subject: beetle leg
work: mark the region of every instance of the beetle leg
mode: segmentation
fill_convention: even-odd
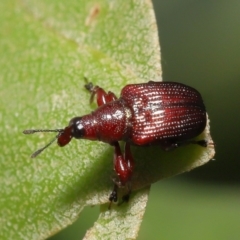
[[[203,147],[207,147],[208,146],[208,142],[205,140],[200,140],[196,141],[190,141],[191,144],[195,144],[199,145]]]
[[[110,201],[117,201],[117,193],[118,187],[125,187],[127,184],[128,190],[128,194],[123,197],[123,201],[127,201],[131,192],[131,183],[130,183],[133,171],[134,165],[134,163],[130,148],[130,144],[128,143],[125,144],[124,155],[123,157],[118,141],[117,142],[113,143],[114,148],[114,167],[115,171],[118,176],[119,180],[119,182],[115,182],[114,188],[109,198]]]
[[[188,140],[190,141],[185,141],[176,143],[176,147],[182,146],[190,144],[195,144],[203,147],[207,147],[208,146],[208,142],[205,140]]]
[[[171,143],[166,143],[168,142],[161,144],[161,145],[164,150],[168,151],[179,147],[182,146],[190,144],[196,144],[203,147],[207,147],[207,146],[212,144],[209,143],[205,140],[188,140],[190,141],[186,141]]]
[[[101,106],[109,102],[113,101],[117,99],[116,95],[110,91],[107,94],[101,87],[97,86],[95,86],[91,83],[87,83],[85,86],[86,89],[91,93],[90,102],[91,103],[92,103],[95,95],[96,95],[97,103],[98,106]]]
[[[134,159],[133,159],[130,147],[130,145],[129,143],[125,143],[124,156],[125,161],[127,162],[128,168],[128,174],[127,189],[128,187],[127,191],[127,195],[126,193],[122,198],[122,202],[128,202],[130,197],[131,191],[132,190],[131,187],[131,179],[134,167]]]
[[[124,196],[123,194],[122,201],[122,202],[119,203],[119,205],[120,205],[125,202],[128,202],[131,194],[131,182],[128,182],[127,185],[127,189],[128,187],[127,192]]]
[[[125,143],[124,156],[122,155],[120,147],[118,142],[117,141],[114,145],[115,149],[114,156],[114,167],[117,174],[119,178],[120,182],[120,183],[123,187],[129,180],[131,180],[134,164],[133,158],[130,149],[130,145],[129,143]]]

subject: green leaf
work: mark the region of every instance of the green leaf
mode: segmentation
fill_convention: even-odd
[[[113,1],[100,0],[96,1],[64,0],[58,1],[10,0],[0,2],[1,13],[0,18],[0,127],[1,134],[0,173],[1,194],[0,203],[0,239],[44,239],[54,234],[77,219],[84,206],[108,203],[108,196],[112,188],[112,161],[113,149],[109,145],[98,142],[82,141],[73,141],[63,149],[53,145],[35,159],[30,158],[31,153],[45,145],[53,138],[52,134],[41,134],[29,136],[22,135],[23,129],[36,128],[48,129],[63,128],[72,117],[84,115],[92,111],[97,105],[89,106],[89,94],[84,88],[84,76],[105,89],[119,94],[121,88],[128,83],[146,82],[150,79],[161,80],[160,57],[156,24],[151,3],[147,0]],[[214,149],[210,147],[206,149],[196,146],[188,146],[166,154],[158,148],[133,148],[133,154],[136,160],[136,169],[133,181],[133,190],[140,189],[164,177],[169,177],[207,162],[214,154]],[[111,212],[107,208],[108,204],[102,205],[99,219],[88,233],[85,239],[113,238],[119,235],[123,238],[136,238],[147,201],[148,187],[133,194],[129,203],[118,207],[113,206]],[[210,139],[208,127],[203,135]],[[106,229],[99,230],[99,224]]]

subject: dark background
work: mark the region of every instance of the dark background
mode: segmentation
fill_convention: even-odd
[[[240,239],[240,139],[240,110],[239,106],[240,100],[240,1],[212,0],[205,1],[189,0],[153,0],[160,36],[163,76],[164,80],[181,82],[192,86],[200,91],[204,99],[211,122],[211,133],[216,145],[216,154],[214,160],[199,168],[172,179],[162,181],[153,185],[149,198],[149,202],[138,239],[176,239],[193,240],[200,239],[209,240]],[[67,229],[51,238],[51,240],[67,239],[76,240],[81,238],[97,217],[99,208],[86,208],[79,220]]]
[[[216,162],[212,162],[188,174],[191,177],[198,176],[199,180],[211,180],[217,182],[239,183],[240,177],[240,156],[239,143],[240,129],[239,125],[240,121],[240,115],[238,111],[240,102],[240,2],[238,1],[226,1],[222,0],[218,1],[159,1],[155,0],[154,5],[156,13],[159,31],[162,55],[163,79],[182,82],[193,86],[201,92],[203,96],[211,122],[211,130],[212,136],[216,144]]]

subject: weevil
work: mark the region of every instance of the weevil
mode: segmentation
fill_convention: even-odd
[[[68,144],[72,138],[94,140],[101,141],[110,144],[114,149],[114,158],[113,162],[115,171],[118,179],[114,181],[114,186],[109,198],[110,203],[118,201],[118,187],[127,187],[127,194],[123,197],[123,201],[127,201],[131,192],[131,180],[134,169],[134,160],[131,151],[130,145],[144,146],[151,145],[157,145],[166,150],[173,149],[186,144],[197,144],[203,147],[207,146],[206,140],[192,140],[202,133],[206,126],[206,110],[200,93],[192,87],[176,82],[159,82],[149,81],[148,83],[132,84],[126,85],[122,90],[119,98],[111,91],[107,92],[99,86],[95,86],[91,83],[86,84],[85,87],[91,94],[90,103],[96,97],[98,108],[89,114],[72,118],[67,127],[62,129],[46,130],[40,129],[26,130],[22,133],[29,134],[37,132],[56,132],[58,133],[52,141],[42,148],[33,153],[32,158],[37,156],[57,139],[58,146],[62,147]],[[125,143],[123,154],[120,147],[119,141],[124,141]]]

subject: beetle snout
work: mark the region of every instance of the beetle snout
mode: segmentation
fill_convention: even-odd
[[[57,142],[60,147],[62,147],[66,145],[71,141],[72,137],[72,128],[73,127],[69,126],[67,127],[62,131],[64,132],[59,133],[58,137]]]

